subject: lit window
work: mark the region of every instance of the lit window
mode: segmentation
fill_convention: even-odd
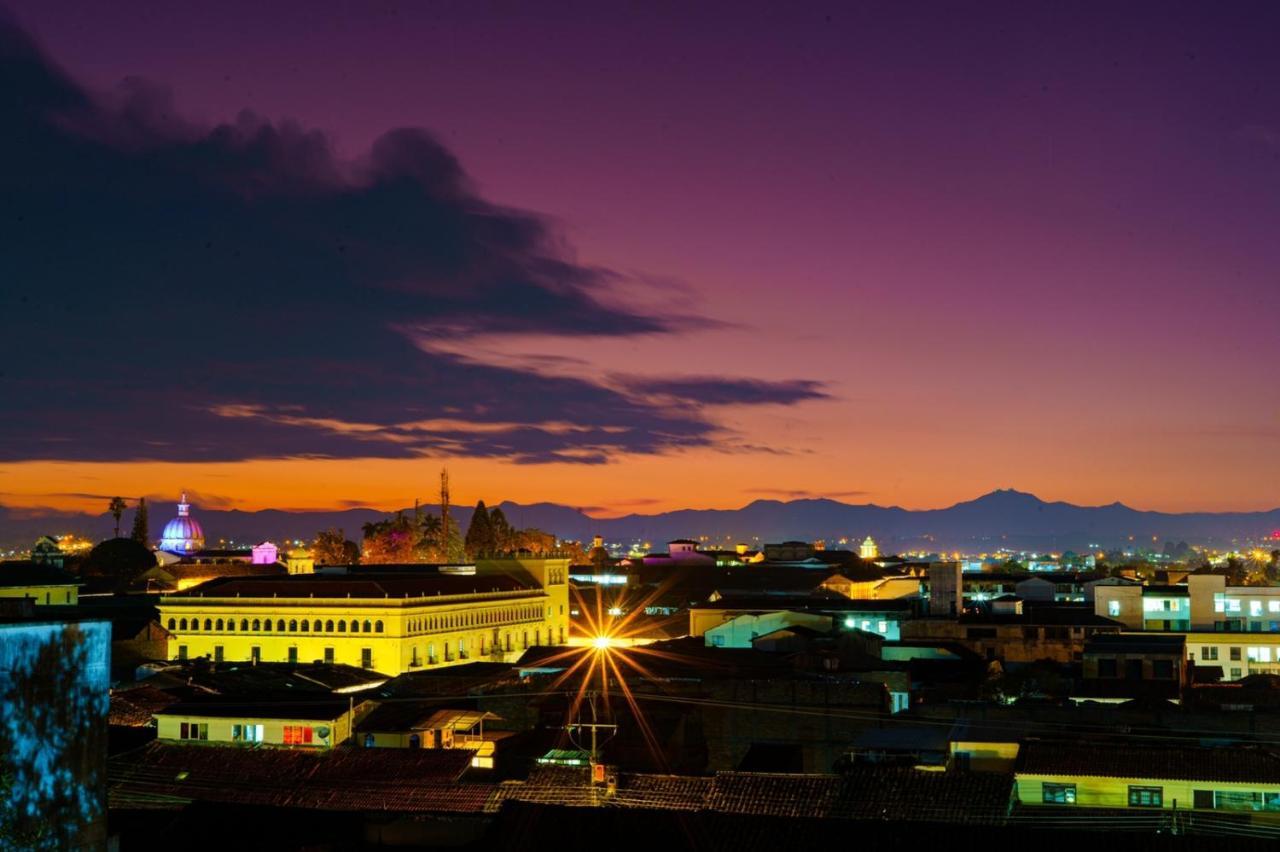
[[[1045,782],[1042,787],[1042,802],[1048,804],[1076,804],[1076,784],[1058,784]]]
[[[1240,612],[1242,608],[1242,602],[1238,599],[1227,599],[1226,602],[1227,612]]]
[[[1276,600],[1268,601],[1268,610],[1273,613],[1280,612],[1280,601]]]
[[[888,629],[888,625],[886,621],[880,620],[877,627],[879,633],[883,634],[887,633]]]
[[[1129,806],[1134,807],[1162,807],[1163,799],[1163,787],[1130,786],[1128,796]]]
[[[1117,600],[1112,600],[1108,602],[1108,614],[1113,617],[1121,615],[1121,603]]]
[[[1263,610],[1262,601],[1254,600],[1249,602],[1249,612],[1250,616],[1257,617],[1263,615]]]
[[[285,725],[283,731],[283,742],[287,745],[304,745],[311,744],[313,739],[313,729],[309,726],[305,726]]]
[[[1225,612],[1225,603],[1223,599],[1215,596],[1214,605],[1214,611],[1217,613],[1221,613]]]

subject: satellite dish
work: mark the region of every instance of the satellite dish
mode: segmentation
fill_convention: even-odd
[[[322,739],[327,739],[330,735],[330,728],[326,726],[320,726],[315,729],[315,733]]]

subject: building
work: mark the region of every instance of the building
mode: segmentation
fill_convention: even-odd
[[[872,537],[868,535],[861,544],[859,548],[859,557],[865,561],[869,561],[877,559],[880,554],[879,547]]]
[[[1212,574],[1190,574],[1185,585],[1134,585],[1096,586],[1095,603],[1097,613],[1118,620],[1133,629],[1221,632],[1280,633],[1280,586],[1227,586],[1225,576]]]
[[[1073,698],[1098,701],[1123,701],[1140,698],[1160,698],[1178,702],[1189,683],[1185,636],[1175,634],[1099,633],[1084,644],[1081,688],[1072,693]]]
[[[902,623],[916,616],[918,601],[911,599],[881,600],[855,600],[809,596],[744,595],[724,597],[689,607],[689,635],[695,637],[711,635],[719,628],[732,624],[727,633],[720,632],[722,647],[750,647],[750,636],[741,643],[739,633],[749,634],[754,629],[758,636],[792,624],[815,629],[830,630],[834,625],[846,630],[860,630],[879,634],[884,638],[894,640],[899,638]],[[716,645],[714,639],[707,639],[706,645]],[[730,640],[731,634],[739,639]],[[780,620],[771,616],[782,616]]]
[[[284,703],[204,701],[175,703],[155,713],[158,740],[180,743],[212,743],[249,746],[269,745],[321,749],[333,748],[351,738],[353,719],[362,710],[362,704],[349,700],[334,699],[288,702]]]
[[[947,642],[961,645],[989,660],[1000,660],[1006,663],[1031,663],[1046,660],[1067,664],[1082,661],[1086,642],[1099,633],[1119,633],[1122,625],[1095,615],[1088,607],[1068,604],[1042,604],[1023,608],[1022,612],[984,615],[963,615],[958,618],[930,618],[908,621],[902,626],[903,641]]]
[[[568,637],[568,558],[489,560],[478,564],[474,575],[441,573],[428,566],[414,566],[417,570],[289,575],[278,577],[228,577],[161,598],[159,609],[162,624],[173,636],[169,647],[178,660],[204,656],[214,660],[340,663],[395,674],[477,660],[514,661],[530,646],[565,644]]]
[[[164,527],[159,545],[159,550],[181,556],[190,556],[204,549],[205,541],[204,533],[198,521],[190,515],[190,507],[184,491],[177,506],[178,512],[177,516],[168,522]]]
[[[1023,744],[1015,774],[1016,796],[1021,806],[1039,809],[1090,809],[1096,818],[1096,809],[1215,810],[1251,813],[1280,811],[1280,757],[1268,750],[1247,747],[1141,746],[1122,743],[1031,741]]]
[[[38,606],[72,606],[78,603],[79,582],[71,575],[51,565],[28,561],[0,562],[0,598],[27,598]]]

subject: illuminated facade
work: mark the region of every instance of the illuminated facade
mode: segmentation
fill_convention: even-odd
[[[74,577],[48,565],[29,562],[0,562],[0,598],[25,598],[40,606],[77,605],[79,584]]]
[[[859,555],[861,559],[867,561],[877,559],[880,554],[879,549],[877,544],[871,536],[867,536],[861,544],[859,548]]]
[[[163,530],[159,546],[160,551],[181,555],[191,555],[203,549],[205,542],[204,533],[198,521],[190,516],[190,505],[184,492],[178,505],[178,516],[168,522]]]
[[[274,577],[235,577],[218,579],[178,594],[162,597],[159,607],[162,622],[173,636],[169,650],[177,659],[207,657],[213,660],[338,663],[394,674],[477,661],[515,661],[528,647],[564,644],[568,637],[568,558],[489,560],[478,564],[474,575],[441,574],[428,569],[392,573],[352,572]]]

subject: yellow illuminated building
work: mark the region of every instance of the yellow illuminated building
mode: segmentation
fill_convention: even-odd
[[[350,665],[395,674],[476,661],[515,661],[530,646],[564,644],[568,637],[568,558],[535,558],[480,561],[474,574],[438,573],[428,568],[390,571],[376,565],[368,570],[273,577],[226,577],[160,599],[160,620],[173,636],[169,646],[176,659],[206,657],[216,661],[325,662]]]
[[[38,606],[77,605],[79,584],[75,578],[51,566],[29,562],[2,562],[0,566],[0,598],[28,598]]]
[[[877,544],[871,536],[867,536],[859,547],[859,557],[865,561],[873,560],[879,557],[879,549]]]

